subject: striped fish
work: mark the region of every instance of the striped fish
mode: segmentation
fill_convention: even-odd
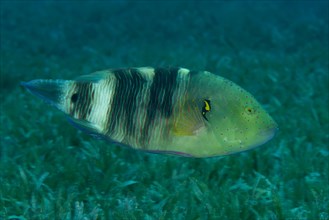
[[[204,71],[193,71],[183,68],[161,68],[142,67],[138,68],[113,69],[96,72],[92,74],[79,77],[74,80],[48,80],[40,79],[22,83],[22,85],[32,93],[65,113],[72,124],[78,128],[88,133],[131,148],[160,153],[166,153],[194,157],[207,157],[230,154],[250,149],[265,143],[273,137],[277,129],[277,125],[253,97],[253,96],[234,83],[217,75]]]

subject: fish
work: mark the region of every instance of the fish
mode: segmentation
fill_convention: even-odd
[[[20,83],[28,91],[64,113],[71,124],[77,128],[97,138],[108,140],[110,143],[135,149],[153,153],[173,154],[188,157],[202,158],[227,155],[252,149],[264,144],[273,138],[278,129],[278,125],[251,94],[233,82],[216,74],[205,71],[195,71],[180,67],[157,68],[149,67],[133,67],[129,68],[108,69],[80,76],[72,80],[56,79],[38,79]]]

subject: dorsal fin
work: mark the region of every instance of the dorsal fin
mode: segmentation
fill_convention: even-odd
[[[93,82],[95,83],[103,79],[107,78],[110,72],[107,70],[103,70],[105,71],[98,71],[91,74],[79,76],[80,77],[75,78],[75,81],[80,82]]]

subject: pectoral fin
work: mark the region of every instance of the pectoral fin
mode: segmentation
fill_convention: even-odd
[[[174,135],[179,136],[193,136],[197,134],[202,128],[205,128],[205,122],[200,111],[194,101],[183,107],[182,108],[178,114],[178,116],[175,121],[174,125],[173,130]]]

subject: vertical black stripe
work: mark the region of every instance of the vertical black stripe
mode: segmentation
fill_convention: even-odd
[[[71,99],[72,105],[74,106],[72,106],[70,114],[73,115],[75,114],[79,119],[86,119],[86,118],[90,112],[92,107],[92,94],[93,92],[92,83],[80,83],[80,82],[75,84],[74,92],[71,97],[75,99]]]
[[[173,107],[174,103],[172,103],[172,98],[174,91],[176,88],[176,81],[179,69],[180,68],[156,68],[155,71],[155,75],[150,90],[150,97],[149,102],[147,108],[147,114],[146,121],[144,125],[143,139],[147,139],[149,135],[150,124],[154,121],[155,117],[158,113],[160,117],[163,116],[166,118],[170,117],[172,115]]]
[[[113,101],[111,105],[111,110],[109,114],[109,119],[108,132],[112,133],[115,132],[116,128],[121,125],[125,128],[125,135],[131,136],[135,136],[136,126],[134,116],[138,103],[137,96],[143,85],[146,81],[136,69],[121,69],[117,70],[114,70],[113,73],[116,79],[115,90]]]
[[[127,84],[125,84],[125,78],[124,80],[125,74],[125,70],[123,69],[113,70],[116,80],[114,93],[113,100],[111,106],[111,110],[109,114],[108,121],[109,119],[108,128],[108,132],[113,133],[118,125],[122,119],[122,112],[123,114],[122,108],[124,108],[124,101],[125,103],[124,94],[127,92],[125,91],[127,88]]]

